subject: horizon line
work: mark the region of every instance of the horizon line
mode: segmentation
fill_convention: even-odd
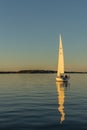
[[[41,69],[23,69],[25,70],[21,70],[15,71],[16,70],[6,71],[0,71],[0,74],[8,74],[15,73],[13,74],[19,73],[19,74],[23,73],[27,74],[25,73],[57,73],[57,71],[55,70]],[[63,73],[87,73],[87,71],[66,71]]]

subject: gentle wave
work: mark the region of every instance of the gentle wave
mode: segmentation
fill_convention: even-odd
[[[75,75],[71,75],[72,77],[69,86],[62,88],[58,86],[56,86],[55,79],[55,74],[41,75],[42,74],[38,75],[4,75],[0,75],[0,130],[65,130],[69,129],[74,130],[80,129],[78,130],[86,130],[87,128],[87,103],[86,98],[87,100],[87,93],[86,95],[87,89],[87,85],[86,81],[87,75],[86,78],[83,74],[84,79],[77,75],[76,76],[78,82],[76,82]],[[82,84],[84,80],[85,82],[86,83]],[[61,118],[62,122],[60,123]]]

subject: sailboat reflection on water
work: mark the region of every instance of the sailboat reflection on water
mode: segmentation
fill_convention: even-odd
[[[68,83],[66,82],[56,82],[57,89],[58,95],[58,112],[59,112],[61,116],[60,117],[60,121],[61,125],[62,123],[65,119],[65,113],[64,109],[65,95],[64,90],[68,85]]]

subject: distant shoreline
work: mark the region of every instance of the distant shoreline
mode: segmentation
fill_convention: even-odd
[[[51,70],[20,70],[18,71],[0,71],[0,74],[52,74],[57,73],[57,71]],[[65,71],[65,73],[74,74],[87,74],[87,72],[83,72],[69,71]]]

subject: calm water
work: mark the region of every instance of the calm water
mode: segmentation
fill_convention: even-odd
[[[70,80],[68,84],[56,84],[55,79],[56,75],[54,74],[35,74],[37,75],[31,74],[10,74],[8,75],[0,75],[0,130],[66,130],[70,129],[75,130],[87,130],[87,75],[85,74],[77,75],[79,74],[72,74]]]

